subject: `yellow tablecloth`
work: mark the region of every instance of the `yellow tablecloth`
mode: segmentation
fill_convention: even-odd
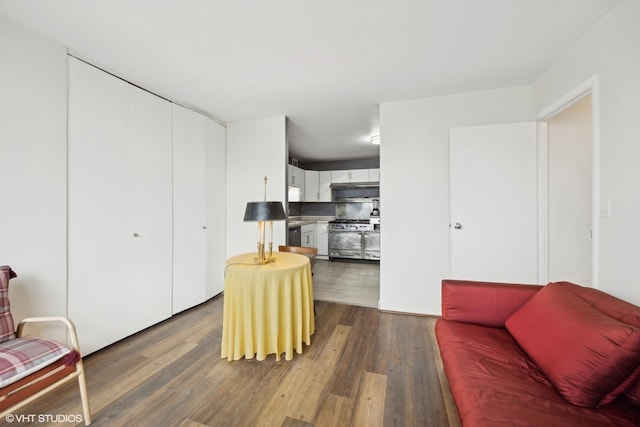
[[[256,355],[257,360],[264,360],[268,354],[276,354],[276,360],[280,360],[280,355],[285,352],[285,360],[292,360],[294,349],[298,354],[302,353],[303,343],[310,345],[315,326],[312,278],[309,259],[302,255],[284,252],[274,252],[275,262],[257,266],[253,261],[254,253],[238,255],[228,259],[225,275],[224,309],[221,357],[229,360],[250,359]]]

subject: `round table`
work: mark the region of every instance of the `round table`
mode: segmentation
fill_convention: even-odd
[[[274,262],[266,264],[255,264],[254,259],[256,253],[238,255],[228,259],[225,274],[224,309],[221,357],[229,360],[250,359],[255,355],[257,360],[264,360],[268,354],[275,354],[276,360],[280,360],[280,354],[285,353],[285,360],[292,360],[294,350],[301,355],[304,343],[310,345],[315,326],[312,278],[309,259],[302,255],[285,252],[274,252]]]

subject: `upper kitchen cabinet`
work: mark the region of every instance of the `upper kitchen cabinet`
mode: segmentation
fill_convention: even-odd
[[[331,202],[331,190],[330,186],[331,182],[331,171],[319,171],[305,170],[304,202],[315,202],[320,201],[327,202]]]
[[[68,315],[76,324],[83,354],[88,354],[171,316],[171,142],[171,104],[83,62],[69,57],[68,133]]]
[[[330,202],[332,195],[330,186],[331,184],[331,171],[319,171],[319,200],[317,201]]]
[[[295,166],[288,164],[288,185],[298,187],[304,190],[305,182],[305,171],[302,169]]]
[[[308,170],[304,170],[304,201],[308,202],[319,201],[319,171]]]
[[[205,301],[206,297],[207,222],[206,199],[206,129],[204,116],[180,106],[173,104],[173,226],[173,314],[177,313]]]
[[[352,170],[336,170],[332,171],[331,179],[332,183],[346,183],[365,182],[369,182],[369,169],[354,169]]]

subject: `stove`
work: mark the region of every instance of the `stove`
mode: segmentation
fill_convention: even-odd
[[[329,259],[341,258],[361,259],[379,261],[380,259],[379,238],[380,240],[379,223],[366,219],[354,220],[352,219],[337,219],[329,222]]]

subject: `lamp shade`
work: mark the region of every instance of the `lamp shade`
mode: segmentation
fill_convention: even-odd
[[[281,202],[277,201],[260,201],[258,202],[248,202],[246,206],[244,217],[244,221],[277,221],[286,219],[283,207]]]

